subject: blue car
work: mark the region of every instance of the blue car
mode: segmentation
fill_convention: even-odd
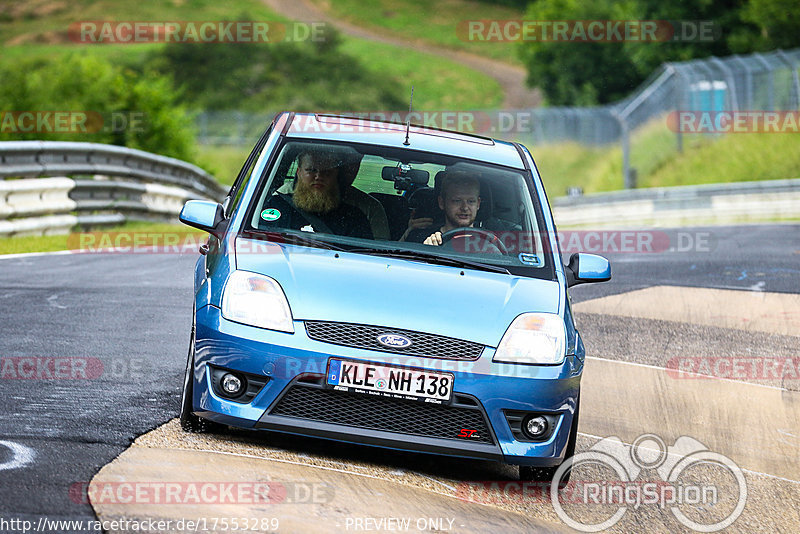
[[[222,431],[227,425],[402,450],[518,464],[522,480],[548,480],[575,448],[585,349],[572,317],[568,286],[611,279],[610,264],[602,257],[577,252],[563,265],[554,223],[534,161],[525,146],[472,135],[415,126],[328,115],[288,113],[280,113],[255,145],[224,202],[189,201],[182,210],[180,221],[210,233],[194,272],[194,317],[180,412],[181,427],[188,432]]]

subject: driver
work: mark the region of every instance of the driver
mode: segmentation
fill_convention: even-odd
[[[442,234],[454,229],[473,226],[481,204],[480,189],[480,182],[476,177],[463,171],[452,171],[445,174],[438,200],[438,205],[445,215],[445,223],[438,228],[434,225],[423,228],[413,229],[408,232],[405,240],[412,242],[421,242],[428,245],[442,245]]]

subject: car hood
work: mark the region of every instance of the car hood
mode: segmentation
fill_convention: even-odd
[[[236,242],[237,269],[268,275],[283,287],[295,320],[315,320],[366,324],[431,333],[468,340],[495,347],[513,319],[521,313],[533,311],[558,313],[560,296],[558,282],[397,259],[238,238]]]

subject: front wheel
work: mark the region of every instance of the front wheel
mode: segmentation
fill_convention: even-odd
[[[535,466],[519,466],[519,477],[521,481],[551,482],[556,472],[561,464],[549,467]],[[579,414],[579,404],[578,402],[573,419],[566,450],[564,456],[564,461],[574,456],[577,438],[577,433]],[[560,480],[559,485],[563,487],[570,479],[571,469],[566,471]]]
[[[195,345],[194,326],[191,335],[181,399],[180,411],[180,415],[179,419],[182,430],[192,433],[207,433],[221,430],[221,425],[205,419],[201,418],[193,413],[193,394],[194,352]]]

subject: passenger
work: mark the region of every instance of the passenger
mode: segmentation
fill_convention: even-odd
[[[356,153],[346,153],[342,158],[339,175],[339,182],[341,190],[341,202],[357,207],[366,216],[371,228],[374,238],[380,240],[390,240],[390,233],[388,219],[382,204],[375,198],[352,185],[359,171],[361,162],[364,154]],[[278,193],[292,194],[294,184],[286,183],[278,189]]]
[[[331,152],[309,150],[301,153],[297,159],[298,164],[293,195],[278,191],[270,198],[260,219],[259,228],[266,229],[273,227],[335,234],[345,236],[371,239],[373,236],[370,224],[362,211],[355,207],[342,201],[339,178],[342,164],[338,155]]]
[[[421,242],[428,245],[442,245],[442,234],[454,229],[473,226],[481,203],[480,192],[480,183],[477,178],[463,171],[455,171],[445,174],[438,200],[439,208],[444,212],[445,218],[444,224],[437,228],[435,224],[422,228],[412,228],[425,219],[410,219],[410,229],[406,233],[405,240],[412,242]]]

